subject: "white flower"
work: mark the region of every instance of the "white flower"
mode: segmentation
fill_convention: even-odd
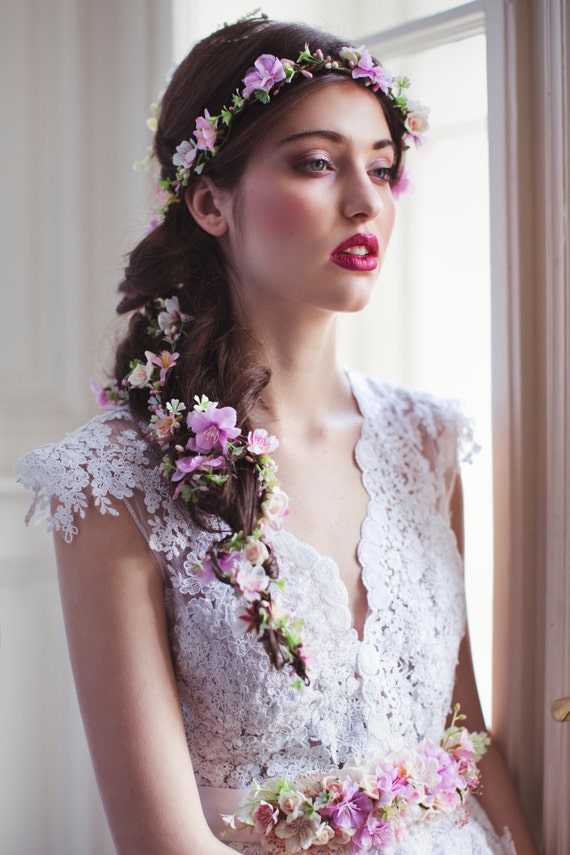
[[[126,381],[129,385],[141,388],[146,386],[150,381],[154,370],[154,366],[148,359],[146,364],[140,363],[135,367],[127,377]]]
[[[322,822],[317,813],[311,817],[301,815],[290,822],[290,817],[285,821],[280,821],[275,828],[274,832],[275,836],[283,840],[285,845],[286,852],[292,854],[300,851],[309,849],[318,839],[319,843],[326,833],[321,831]]]
[[[282,811],[287,814],[287,824],[300,816],[304,815],[305,806],[307,805],[307,800],[301,791],[287,791],[281,793],[278,798],[278,804]]]
[[[360,58],[361,53],[364,48],[364,45],[357,49],[352,47],[345,46],[340,50],[339,54],[340,58],[344,60],[348,64],[352,63],[355,65],[357,64]]]
[[[314,834],[312,843],[315,845],[325,845],[331,841],[335,836],[335,831],[328,823],[322,822],[317,828]]]
[[[255,566],[263,564],[269,556],[267,548],[261,540],[252,536],[251,536],[246,539],[246,544],[242,551],[243,556],[250,564]]]
[[[418,102],[410,100],[407,105],[408,111],[405,122],[405,127],[408,132],[415,136],[422,136],[429,128],[429,116],[430,110]]]
[[[268,525],[272,528],[277,530],[281,528],[280,518],[288,513],[288,496],[282,491],[277,489],[269,493],[266,499],[261,505],[261,510]]]
[[[378,780],[376,774],[365,774],[359,780],[359,785],[367,796],[373,799],[378,799],[379,792],[378,789]]]
[[[171,298],[167,298],[164,302],[164,310],[158,314],[157,322],[161,330],[165,331],[180,320],[181,316],[178,298],[175,296]]]

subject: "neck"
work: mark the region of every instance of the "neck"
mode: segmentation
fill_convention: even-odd
[[[271,380],[263,396],[263,405],[257,417],[260,423],[279,436],[289,435],[308,438],[322,432],[329,425],[354,408],[349,382],[336,357],[336,325],[334,315],[320,318],[320,323],[309,322],[293,323],[291,319],[281,318],[279,323],[256,338],[262,346],[263,359],[271,371]]]

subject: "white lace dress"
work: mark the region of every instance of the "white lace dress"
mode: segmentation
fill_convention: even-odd
[[[173,503],[143,434],[125,409],[100,415],[56,445],[48,445],[23,458],[16,466],[23,484],[35,491],[30,516],[48,516],[50,528],[61,531],[68,541],[81,534],[81,522],[91,502],[103,513],[114,513],[110,500],[122,500],[150,545],[163,578],[171,646],[189,748],[202,794],[211,791],[228,812],[237,806],[224,792],[245,789],[254,781],[343,765],[350,757],[360,759],[399,745],[441,736],[450,706],[458,650],[465,619],[462,566],[448,518],[448,498],[461,446],[466,457],[473,448],[464,418],[451,404],[350,374],[353,391],[364,419],[355,453],[370,500],[358,552],[370,607],[361,640],[353,627],[347,592],[334,562],[283,529],[272,537],[285,585],[281,596],[285,609],[304,619],[304,638],[316,657],[310,687],[294,689],[288,676],[271,670],[261,645],[248,637],[237,637],[233,630],[236,601],[230,589],[217,581],[203,586],[189,571],[195,560],[203,555],[211,536],[191,525],[183,511]],[[461,826],[453,815],[428,825],[384,852],[394,855],[479,855],[515,852],[507,832],[499,839],[475,799],[471,820]],[[228,841],[229,845],[248,853],[259,852],[259,844]],[[49,518],[49,499],[58,499],[54,515]]]

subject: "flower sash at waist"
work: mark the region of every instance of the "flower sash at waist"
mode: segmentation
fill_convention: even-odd
[[[252,831],[255,836],[240,840],[260,840],[264,850],[277,855],[292,855],[310,850],[321,855],[340,852],[356,853],[382,849],[395,843],[424,823],[456,813],[459,825],[467,821],[469,813],[461,809],[479,784],[479,772],[476,765],[486,750],[489,740],[486,734],[469,733],[464,727],[456,727],[456,721],[461,717],[457,705],[452,724],[438,743],[426,740],[412,747],[396,749],[381,757],[370,758],[362,764],[351,764],[341,769],[305,772],[295,779],[280,778],[254,784],[231,815],[221,817],[231,830],[228,838],[233,841],[235,832]],[[233,794],[234,804],[241,791],[224,791]]]
[[[234,813],[238,810],[241,803],[248,795],[248,790],[201,786],[197,786],[205,819],[213,834],[219,839],[227,838],[228,842],[254,842],[260,839],[260,834],[256,834],[254,829],[248,826],[241,829],[231,830],[223,817]]]

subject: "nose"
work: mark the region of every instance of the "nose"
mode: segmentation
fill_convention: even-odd
[[[373,219],[381,212],[383,205],[383,193],[390,192],[388,188],[374,183],[366,171],[354,169],[346,176],[343,191],[343,199],[342,208],[344,216],[351,220],[364,221]]]

